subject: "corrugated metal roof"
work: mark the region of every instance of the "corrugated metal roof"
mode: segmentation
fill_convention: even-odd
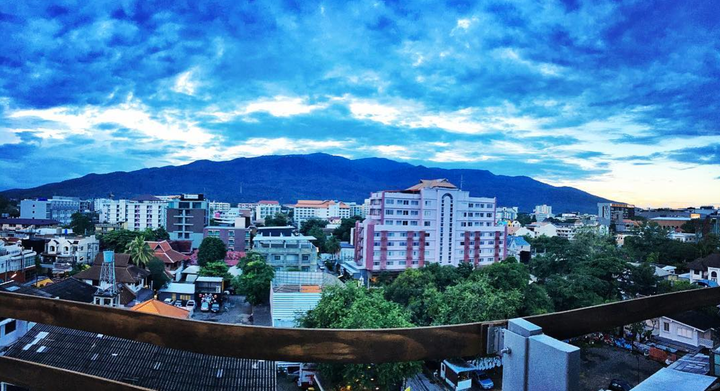
[[[79,372],[162,391],[166,390],[189,391],[210,389],[215,390],[238,390],[275,391],[277,386],[275,361],[241,359],[206,355],[159,347],[154,345],[98,334],[52,326],[38,324],[8,350],[6,356],[12,357]],[[27,344],[31,344],[27,350],[22,350]]]

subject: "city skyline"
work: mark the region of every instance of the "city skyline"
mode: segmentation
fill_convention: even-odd
[[[647,206],[695,206],[720,203],[720,132],[717,115],[718,38],[712,34],[718,23],[711,3],[580,4],[568,1],[537,4],[410,4],[358,3],[246,4],[222,2],[217,6],[174,3],[161,10],[133,2],[82,5],[17,3],[0,6],[0,29],[7,38],[0,46],[0,152],[0,189],[30,187],[89,174],[182,164],[201,159],[224,160],[247,156],[321,152],[353,158],[379,157],[436,167],[488,169],[496,174],[531,177],[550,184],[572,186],[602,197]]]

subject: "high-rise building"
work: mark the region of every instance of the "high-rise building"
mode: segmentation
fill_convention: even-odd
[[[73,197],[56,197],[49,199],[39,198],[22,200],[20,207],[20,217],[28,219],[49,219],[58,221],[63,225],[70,224],[72,214],[80,211],[80,199]]]
[[[498,222],[511,222],[517,220],[518,216],[518,207],[497,207],[496,217]]]
[[[99,223],[120,224],[124,224],[128,230],[141,231],[147,228],[154,229],[165,227],[168,202],[160,200],[159,198],[152,196],[141,196],[130,200],[122,199],[118,200],[104,199],[95,201],[95,205],[99,213]]]
[[[370,196],[370,212],[364,222],[356,224],[353,241],[355,245],[355,263],[370,274],[381,271],[400,271],[411,268],[418,268],[430,263],[456,266],[462,262],[471,263],[476,266],[490,264],[506,258],[506,227],[496,225],[495,214],[496,198],[471,197],[467,191],[462,191],[446,179],[431,180],[423,180],[418,184],[405,190],[375,192]]]
[[[211,201],[210,203],[209,201],[209,209],[211,214],[215,212],[219,212],[221,213],[229,211],[231,208],[231,204],[226,202]]]
[[[209,216],[208,203],[204,198],[204,194],[183,194],[180,198],[169,201],[167,211],[166,228],[169,234],[171,240],[191,240],[193,248],[198,248],[203,238],[203,229],[209,224]]]

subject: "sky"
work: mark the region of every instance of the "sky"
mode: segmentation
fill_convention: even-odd
[[[488,169],[496,174],[529,176],[554,185],[572,186],[611,199],[647,206],[720,205],[720,9],[715,1],[493,1],[282,1],[112,1],[5,1],[0,8],[0,189],[30,187],[84,175],[188,163],[199,159],[222,160],[263,155],[323,152],[353,158],[376,156],[427,166]]]

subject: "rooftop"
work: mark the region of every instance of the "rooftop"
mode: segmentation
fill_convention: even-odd
[[[716,327],[720,327],[720,318],[711,316],[703,312],[693,310],[691,311],[687,311],[666,316],[666,317],[676,321],[703,331]]]
[[[156,314],[166,316],[173,317],[181,319],[185,319],[189,318],[190,311],[182,308],[178,308],[155,299],[151,299],[139,304],[138,304],[131,308],[132,312],[133,311]]]
[[[72,277],[43,286],[40,290],[60,299],[88,303],[93,303],[93,297],[98,288]]]
[[[434,188],[438,187],[443,188],[458,189],[454,184],[450,183],[448,179],[443,178],[441,179],[434,179],[426,180],[428,179],[423,179],[417,184],[405,190],[415,191],[420,190],[424,188]]]
[[[215,390],[239,390],[276,391],[276,367],[274,361],[255,360],[213,356],[182,351],[100,334],[40,324],[36,324],[28,333],[8,349],[6,356],[12,357],[97,376],[161,391],[170,390],[185,391],[210,389]]]

